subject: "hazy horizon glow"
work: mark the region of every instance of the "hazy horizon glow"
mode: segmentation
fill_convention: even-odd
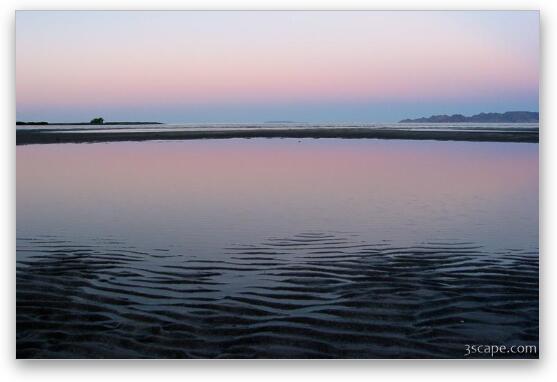
[[[442,113],[472,114],[484,111],[538,110],[539,12],[529,11],[310,12],[116,11],[18,11],[16,19],[16,89],[17,120],[83,121],[99,115],[108,120],[155,120],[165,122],[239,122],[272,120],[323,121],[395,121],[403,118]]]

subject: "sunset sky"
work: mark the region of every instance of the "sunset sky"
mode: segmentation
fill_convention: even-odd
[[[106,120],[180,122],[258,122],[272,120],[287,120],[317,122],[356,122],[395,121],[405,118],[447,113],[473,114],[484,111],[538,110],[539,48],[539,15],[536,11],[402,12],[164,12],[18,11],[16,18],[16,91],[18,120],[85,121],[101,115]]]

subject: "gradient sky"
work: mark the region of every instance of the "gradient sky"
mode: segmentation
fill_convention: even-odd
[[[539,48],[539,15],[537,11],[341,12],[159,11],[18,11],[16,17],[16,91],[18,120],[85,121],[97,116],[110,120],[178,122],[258,122],[272,120],[287,120],[317,122],[357,122],[396,121],[403,118],[446,113],[472,114],[484,111],[538,110]]]

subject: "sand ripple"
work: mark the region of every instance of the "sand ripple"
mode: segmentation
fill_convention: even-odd
[[[219,259],[203,259],[162,250],[141,251],[117,242],[104,241],[94,245],[78,245],[53,237],[38,239],[18,238],[17,289],[17,357],[22,358],[442,358],[460,358],[464,356],[464,344],[538,344],[538,253],[511,249],[498,253],[488,252],[473,242],[430,242],[408,247],[398,247],[390,243],[364,243],[358,236],[327,233],[302,233],[287,238],[271,238],[262,243],[227,247]]]

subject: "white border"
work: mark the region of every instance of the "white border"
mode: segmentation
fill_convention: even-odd
[[[0,4],[2,29],[1,42],[2,107],[0,133],[0,167],[3,183],[1,189],[1,243],[4,250],[0,254],[2,305],[1,313],[0,372],[3,381],[38,380],[43,382],[131,380],[135,382],[146,381],[182,381],[193,378],[233,381],[281,381],[295,379],[323,381],[370,380],[374,378],[408,381],[469,381],[494,380],[515,381],[548,380],[557,376],[555,329],[555,284],[554,280],[556,237],[549,232],[557,210],[549,195],[557,195],[555,177],[550,177],[550,169],[557,168],[556,126],[549,105],[555,104],[556,81],[551,68],[557,68],[555,45],[557,38],[557,0],[470,0],[466,1],[390,0],[375,1],[339,0],[226,1],[211,0],[167,1],[142,0],[52,1],[2,0]],[[15,361],[15,101],[14,70],[14,29],[16,9],[26,10],[39,9],[237,9],[412,9],[420,10],[429,9],[516,9],[541,10],[541,66],[540,111],[541,115],[540,154],[540,244],[541,258],[540,339],[541,361],[242,361],[113,361],[109,362],[89,361]]]

